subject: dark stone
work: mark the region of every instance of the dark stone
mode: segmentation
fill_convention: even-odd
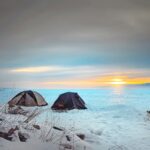
[[[18,131],[19,129],[17,125],[15,128],[11,128],[8,132],[9,133],[4,132],[0,132],[0,137],[10,141],[12,141],[12,138],[14,137],[11,137],[17,129]]]
[[[10,137],[8,133],[2,132],[0,132],[0,137],[10,141],[12,141],[12,137]]]
[[[58,127],[54,126],[53,125],[53,129],[60,130],[58,131],[62,131],[64,130]]]
[[[18,135],[21,142],[26,142],[29,137],[29,135],[25,133],[18,132]]]
[[[41,129],[39,125],[33,125],[34,128],[40,130]]]
[[[71,139],[67,134],[66,137],[67,141],[71,141]]]
[[[83,134],[77,134],[78,137],[82,140],[86,139],[85,138],[85,135]]]
[[[0,118],[0,121],[3,121],[5,119]]]
[[[147,111],[148,114],[150,114],[150,111]]]

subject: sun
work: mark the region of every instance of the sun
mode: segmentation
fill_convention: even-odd
[[[112,79],[112,82],[111,80],[110,84],[115,85],[123,85],[127,83],[122,79],[118,78],[114,78],[116,79]]]

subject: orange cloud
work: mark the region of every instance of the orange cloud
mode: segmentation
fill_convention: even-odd
[[[134,78],[130,78],[126,76],[107,76],[105,77],[98,77],[91,79],[86,79],[82,80],[80,79],[70,80],[56,81],[44,82],[43,85],[45,85],[49,87],[61,87],[65,88],[63,87],[70,88],[94,88],[102,86],[106,86],[119,85],[124,85],[139,84],[150,83],[150,77],[144,78],[145,77]]]

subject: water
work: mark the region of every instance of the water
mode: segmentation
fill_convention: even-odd
[[[59,94],[69,91],[78,92],[79,94],[84,100],[88,108],[87,110],[73,110],[66,113],[54,113],[54,116],[58,117],[61,125],[70,128],[73,126],[75,127],[77,132],[81,132],[86,134],[86,140],[92,145],[94,150],[99,150],[100,148],[104,150],[114,150],[112,149],[118,150],[122,149],[123,150],[127,149],[130,150],[150,150],[150,141],[149,143],[150,135],[150,119],[147,115],[145,111],[150,110],[150,87],[146,86],[136,86],[122,87],[117,86],[115,87],[92,89],[66,90],[49,90],[41,89],[35,90],[43,95],[46,100],[49,104],[50,107],[57,98]],[[0,98],[1,96],[0,105],[5,103],[19,92],[22,91],[19,89],[0,89]]]

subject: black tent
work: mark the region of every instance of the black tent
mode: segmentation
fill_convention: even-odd
[[[28,90],[29,91],[24,91],[19,93],[8,102],[8,103],[11,107],[11,105],[28,106],[43,106],[48,105],[48,104],[40,94],[34,91]]]
[[[54,110],[64,110],[79,109],[87,109],[85,105],[85,103],[82,99],[78,94],[79,93],[67,92],[62,94],[61,94],[54,103],[51,108]]]

